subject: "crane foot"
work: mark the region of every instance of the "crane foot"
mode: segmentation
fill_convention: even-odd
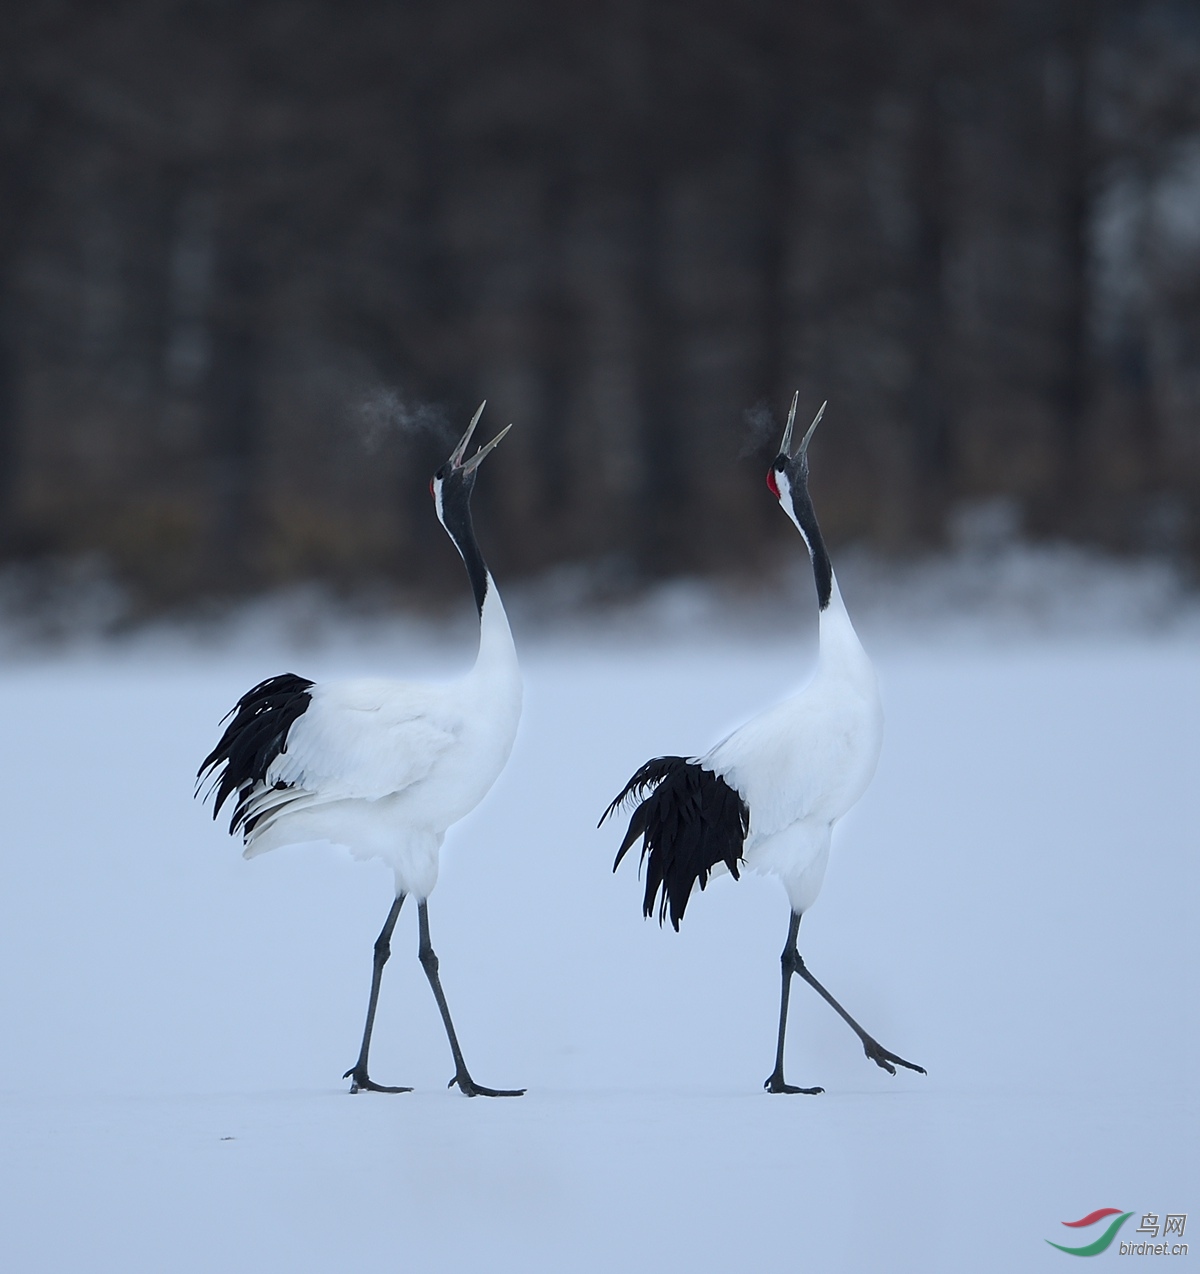
[[[351,1079],[350,1093],[354,1094],[360,1091],[369,1091],[389,1093],[405,1093],[413,1091],[411,1087],[380,1085],[371,1080],[365,1068],[353,1067],[344,1074],[343,1078]]]
[[[798,1094],[811,1095],[822,1094],[825,1090],[821,1087],[802,1087],[791,1085],[785,1082],[781,1073],[775,1072],[764,1082],[764,1089],[772,1093]]]
[[[448,1083],[447,1088],[457,1085],[465,1096],[472,1097],[476,1096],[499,1097],[518,1097],[525,1094],[526,1089],[514,1090],[495,1090],[475,1083],[468,1073],[464,1070],[453,1077]]]
[[[870,1037],[865,1037],[863,1041],[865,1055],[890,1074],[896,1074],[895,1066],[898,1065],[921,1074],[927,1074],[925,1068],[912,1063],[885,1049]]]

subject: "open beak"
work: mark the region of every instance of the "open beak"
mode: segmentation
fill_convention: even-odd
[[[450,456],[448,463],[454,468],[465,474],[477,468],[482,461],[497,445],[512,427],[511,423],[487,444],[483,446],[469,459],[464,463],[463,458],[486,404],[485,399],[475,413],[463,437]]]
[[[824,413],[827,403],[823,402],[816,415],[805,434],[794,456],[791,452],[791,446],[798,403],[798,390],[793,398],[780,450],[782,454],[791,459],[805,456],[811,438]]]

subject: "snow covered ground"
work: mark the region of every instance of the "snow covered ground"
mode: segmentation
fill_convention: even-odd
[[[768,1096],[787,905],[775,881],[720,879],[692,903],[680,935],[641,919],[633,862],[610,874],[619,829],[594,824],[635,765],[656,752],[699,750],[802,675],[812,646],[775,626],[701,636],[681,593],[666,624],[599,622],[547,633],[528,618],[516,625],[527,674],[527,710],[511,765],[486,803],[451,834],[429,911],[444,981],[471,1071],[482,1084],[529,1086],[523,1100],[468,1100],[444,1088],[453,1066],[416,954],[415,914],[403,913],[384,984],[371,1069],[380,1082],[414,1084],[413,1095],[346,1094],[368,988],[371,946],[390,902],[388,871],[315,846],[246,861],[191,795],[191,777],[231,702],[258,677],[288,669],[316,677],[364,671],[449,672],[470,658],[467,628],[319,632],[301,652],[269,624],[230,639],[163,636],[11,657],[0,669],[6,846],[0,862],[0,1221],[5,1270],[302,1274],[357,1270],[1020,1271],[1071,1267],[1045,1240],[1079,1244],[1096,1233],[1061,1226],[1097,1208],[1185,1214],[1200,1252],[1197,1152],[1197,762],[1200,757],[1200,649],[1194,624],[1050,627],[875,617],[860,625],[881,673],[889,727],[877,781],[840,831],[823,895],[802,926],[801,948],[813,970],[880,1041],[930,1071],[890,1077],[866,1061],[850,1031],[799,982],[793,992],[788,1079],[826,1087],[823,1097]]]

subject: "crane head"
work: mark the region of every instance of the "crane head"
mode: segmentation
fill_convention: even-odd
[[[830,602],[832,582],[832,570],[808,489],[808,470],[807,449],[812,436],[823,415],[826,404],[823,404],[796,449],[791,448],[798,401],[798,393],[793,399],[780,451],[767,474],[767,484],[789,518],[801,533],[811,557],[817,586],[819,606],[823,611]]]
[[[443,511],[448,501],[465,503],[469,501],[478,468],[484,459],[498,444],[513,426],[507,426],[487,444],[482,446],[469,458],[464,459],[466,451],[486,404],[486,399],[476,411],[465,433],[447,460],[437,471],[430,482],[430,492],[435,502],[440,518],[444,521]]]
[[[806,492],[809,468],[807,457],[807,449],[812,436],[823,416],[827,403],[823,403],[794,452],[792,444],[798,401],[798,391],[793,398],[780,450],[767,475],[767,484],[773,495],[787,506],[793,493]]]

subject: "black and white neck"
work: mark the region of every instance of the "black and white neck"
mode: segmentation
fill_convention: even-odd
[[[819,604],[820,641],[820,659],[822,666],[873,681],[873,673],[845,608],[808,489],[809,466],[807,456],[808,444],[826,409],[824,403],[794,453],[792,443],[798,396],[793,399],[780,451],[767,475],[768,486],[799,531],[809,552]]]
[[[511,633],[504,608],[475,536],[471,514],[471,499],[478,467],[507,433],[511,424],[467,459],[466,450],[485,406],[481,404],[462,439],[431,481],[430,488],[438,518],[459,551],[467,570],[480,620],[480,643],[473,676],[509,686],[519,710],[519,672]]]
[[[472,588],[477,609],[482,616],[489,590],[493,588],[490,574],[477,541],[473,526],[470,503],[476,475],[474,468],[468,471],[448,465],[438,471],[431,483],[437,516],[458,550],[464,562]]]
[[[476,411],[463,437],[430,482],[430,492],[434,499],[437,516],[458,549],[466,567],[479,613],[482,619],[488,595],[496,591],[474,534],[470,504],[478,467],[513,426],[506,426],[492,441],[480,447],[471,458],[466,458],[466,451],[486,404],[486,399]]]
[[[768,483],[784,510],[799,530],[809,551],[820,610],[823,614],[830,605],[836,589],[832,566],[807,487],[808,467],[806,455],[802,455],[793,460],[781,452],[768,474]]]

